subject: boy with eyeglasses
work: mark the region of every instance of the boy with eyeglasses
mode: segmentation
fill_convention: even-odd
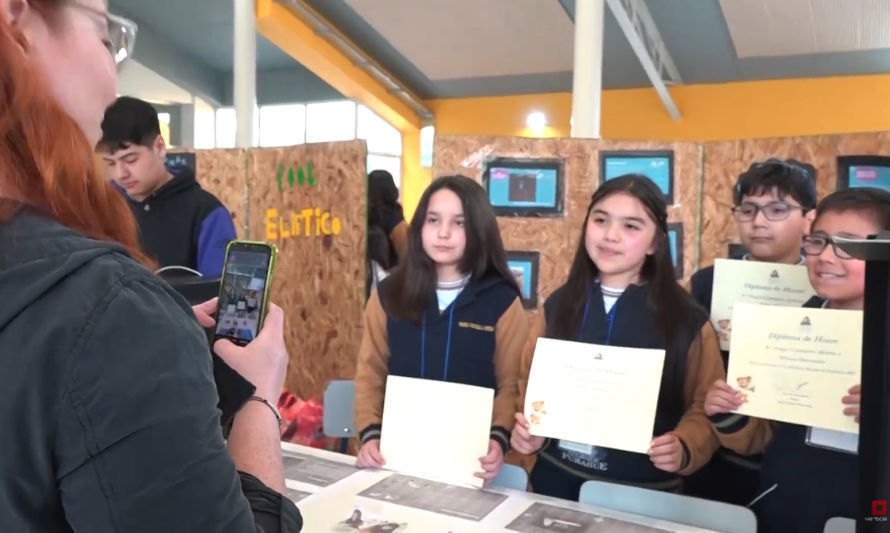
[[[733,214],[745,252],[743,260],[793,264],[804,264],[801,247],[802,237],[806,235],[815,215],[817,196],[814,180],[815,172],[812,166],[793,160],[769,159],[763,162],[755,162],[739,177],[733,190]],[[743,457],[725,448],[718,451],[711,462],[686,480],[685,494],[740,505],[748,505],[755,496],[760,477],[760,456]],[[690,280],[692,296],[710,313],[713,291],[714,267],[710,266],[697,271]],[[723,351],[724,366],[728,364],[729,353]]]
[[[732,413],[740,407],[739,392],[723,382],[717,382],[706,396],[704,406],[721,444],[739,453],[763,453],[762,469],[757,501],[751,506],[757,515],[759,531],[785,533],[822,531],[827,520],[833,517],[857,518],[859,460],[854,447],[817,444],[811,438],[816,432],[802,425],[776,422]],[[817,208],[811,234],[802,239],[809,280],[817,294],[804,307],[856,310],[863,310],[865,287],[865,261],[853,258],[836,244],[835,237],[864,238],[890,228],[890,192],[872,188],[858,188],[839,191],[824,198]],[[838,409],[859,422],[860,384],[845,391],[837,390]],[[833,443],[842,441],[829,439]]]

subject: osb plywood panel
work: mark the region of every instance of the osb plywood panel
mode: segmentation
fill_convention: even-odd
[[[753,162],[775,157],[784,159],[791,158],[811,164],[816,168],[816,178],[817,192],[820,199],[837,188],[837,173],[836,158],[841,155],[890,154],[890,132],[824,136],[759,139],[704,143],[703,219],[701,237],[701,267],[713,264],[715,258],[727,256],[729,244],[739,242],[731,212],[733,187],[739,174],[746,170]]]
[[[225,150],[195,150],[196,166],[196,178],[202,188],[216,196],[229,211],[232,217],[238,236],[243,237],[248,235],[247,163],[246,152],[239,149]],[[175,150],[180,153],[185,150]]]
[[[285,148],[251,150],[248,155],[248,185],[250,201],[250,235],[253,239],[273,242],[278,246],[279,255],[270,298],[284,309],[286,316],[285,338],[291,359],[285,386],[296,396],[321,398],[325,386],[330,379],[351,379],[354,375],[356,358],[362,333],[365,275],[366,209],[366,149],[363,141],[309,144]]]
[[[662,150],[669,149],[674,151],[674,205],[668,209],[669,222],[682,222],[684,229],[684,275],[688,277],[693,269],[700,158],[698,145],[694,143],[673,143],[638,141],[600,141],[584,139],[543,139],[483,137],[442,136],[435,139],[433,177],[451,174],[462,174],[481,182],[485,160],[498,157],[560,158],[565,161],[565,207],[563,217],[498,217],[498,223],[507,250],[528,251],[539,251],[538,305],[565,281],[579,241],[590,198],[599,183],[599,150]]]

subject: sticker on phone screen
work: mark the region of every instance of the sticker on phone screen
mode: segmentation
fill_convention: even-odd
[[[229,255],[220,299],[216,335],[235,338],[248,342],[256,337],[258,328],[270,256],[266,253],[232,250]]]

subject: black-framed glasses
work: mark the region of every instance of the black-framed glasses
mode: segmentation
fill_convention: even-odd
[[[786,219],[790,215],[791,211],[796,209],[805,210],[802,206],[791,205],[781,201],[774,201],[761,206],[754,203],[747,202],[732,208],[733,214],[736,220],[745,222],[754,220],[759,212],[763,212],[766,219],[770,221],[778,221]]]
[[[138,25],[134,22],[128,19],[99,10],[89,6],[83,5],[77,2],[71,2],[70,5],[106,19],[107,27],[107,37],[104,41],[105,46],[117,65],[120,66],[124,61],[132,56],[133,51],[138,30]]]
[[[839,246],[831,236],[823,233],[817,233],[803,237],[802,247],[804,255],[811,255],[816,256],[822,254],[826,247],[831,246],[836,257],[840,259],[852,259],[853,257]]]

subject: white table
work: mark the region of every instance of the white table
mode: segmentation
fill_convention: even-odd
[[[506,527],[535,502],[584,512],[626,522],[601,531],[612,533],[639,531],[638,525],[675,532],[704,532],[708,530],[672,523],[643,516],[627,514],[570,501],[496,487],[485,489],[486,492],[505,495],[506,499],[479,522],[359,496],[364,491],[395,473],[384,470],[359,470],[325,487],[322,481],[314,482],[286,480],[287,488],[291,491],[304,519],[304,533],[348,532],[357,530],[341,524],[358,508],[366,515],[405,525],[397,529],[396,533],[428,533],[509,532]],[[289,452],[351,466],[355,464],[355,457],[282,442],[282,452],[287,457]],[[585,531],[575,527],[561,528],[555,527],[552,531]],[[298,500],[300,493],[311,494]]]

